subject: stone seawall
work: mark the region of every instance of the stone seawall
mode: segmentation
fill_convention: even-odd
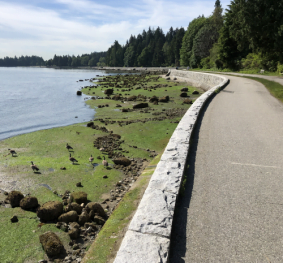
[[[215,90],[222,88],[228,83],[228,79],[217,75],[187,71],[175,70],[171,70],[169,78],[188,82],[208,90],[197,99],[189,109],[181,120],[169,141],[152,177],[135,214],[129,226],[115,259],[114,263],[147,263],[161,262],[164,263],[168,261],[172,224],[176,201],[178,197],[186,165],[186,161],[188,156],[190,139],[200,111],[208,98],[212,96]]]

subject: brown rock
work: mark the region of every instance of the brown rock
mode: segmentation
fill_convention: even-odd
[[[104,94],[111,95],[113,94],[113,89],[106,89],[104,92]]]
[[[59,254],[63,251],[64,247],[61,241],[58,236],[54,233],[50,231],[47,232],[39,236],[40,242],[42,244],[43,248],[48,256],[53,257],[51,256],[55,256]]]
[[[169,96],[166,96],[159,98],[159,102],[168,102],[169,100]]]
[[[135,101],[137,98],[138,97],[134,95],[129,97],[126,99],[129,101]]]
[[[41,221],[45,221],[45,222],[54,220],[58,218],[63,212],[63,205],[61,202],[57,201],[51,201],[44,203],[37,211],[37,215],[40,219]]]
[[[59,215],[58,221],[61,222],[69,223],[72,222],[76,222],[78,218],[78,215],[76,211],[72,211],[65,213],[60,216]]]
[[[120,165],[127,166],[131,164],[131,161],[125,157],[120,157],[113,160],[113,161],[116,165]]]
[[[104,225],[105,223],[105,219],[102,218],[102,217],[95,215],[93,220],[95,224],[96,223],[98,225]]]
[[[133,109],[144,108],[148,107],[148,103],[140,103],[135,105],[134,104]]]
[[[88,202],[87,201],[87,193],[83,192],[73,192],[72,194],[71,192],[70,198],[70,202],[75,202],[79,204],[84,203]]]
[[[91,202],[87,204],[86,209],[89,214],[90,211],[94,211],[94,213],[104,218],[107,218],[107,215],[104,210],[102,206],[98,203],[94,202]]]
[[[77,239],[80,235],[80,229],[78,228],[74,228],[70,230],[69,229],[68,234],[72,240],[73,240]]]
[[[85,223],[90,221],[90,220],[89,216],[87,212],[81,212],[83,213],[79,216],[78,223],[83,226]]]
[[[185,104],[192,104],[193,103],[191,99],[186,99],[182,102]]]
[[[17,191],[12,191],[8,194],[8,198],[7,196],[6,200],[9,201],[11,206],[14,207],[18,207],[20,206],[20,202],[24,197],[24,196],[21,192]]]
[[[25,198],[21,199],[20,203],[20,207],[25,210],[28,210],[33,209],[38,207],[38,201],[36,197],[23,197]]]

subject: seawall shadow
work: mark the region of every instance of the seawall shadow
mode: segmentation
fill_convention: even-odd
[[[187,242],[187,233],[186,235],[187,226],[188,208],[189,210],[193,190],[195,174],[195,164],[200,132],[202,121],[209,106],[216,94],[213,94],[207,101],[203,107],[200,113],[191,138],[189,153],[186,165],[187,168],[184,174],[184,187],[185,187],[184,191],[181,191],[176,204],[172,230],[171,235],[171,239],[169,253],[169,263],[184,263],[185,261],[186,248],[190,245]]]

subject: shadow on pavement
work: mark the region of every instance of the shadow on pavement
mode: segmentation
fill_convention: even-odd
[[[195,171],[195,164],[197,149],[198,148],[199,134],[201,127],[202,121],[206,112],[206,111],[209,106],[215,95],[212,96],[206,103],[200,113],[195,127],[191,138],[191,142],[187,164],[188,169],[185,171],[184,178],[186,177],[185,187],[184,191],[180,193],[176,206],[173,221],[169,254],[169,263],[184,263],[185,261],[186,247],[188,247],[186,233],[188,212],[192,195],[194,183]]]

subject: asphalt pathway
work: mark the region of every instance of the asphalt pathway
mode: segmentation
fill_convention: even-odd
[[[170,263],[189,262],[195,263],[214,262],[283,262],[283,104],[273,97],[269,93],[263,85],[253,80],[230,76],[231,82],[227,87],[208,102],[198,121],[192,140],[185,192],[179,199],[174,219],[170,253]]]

